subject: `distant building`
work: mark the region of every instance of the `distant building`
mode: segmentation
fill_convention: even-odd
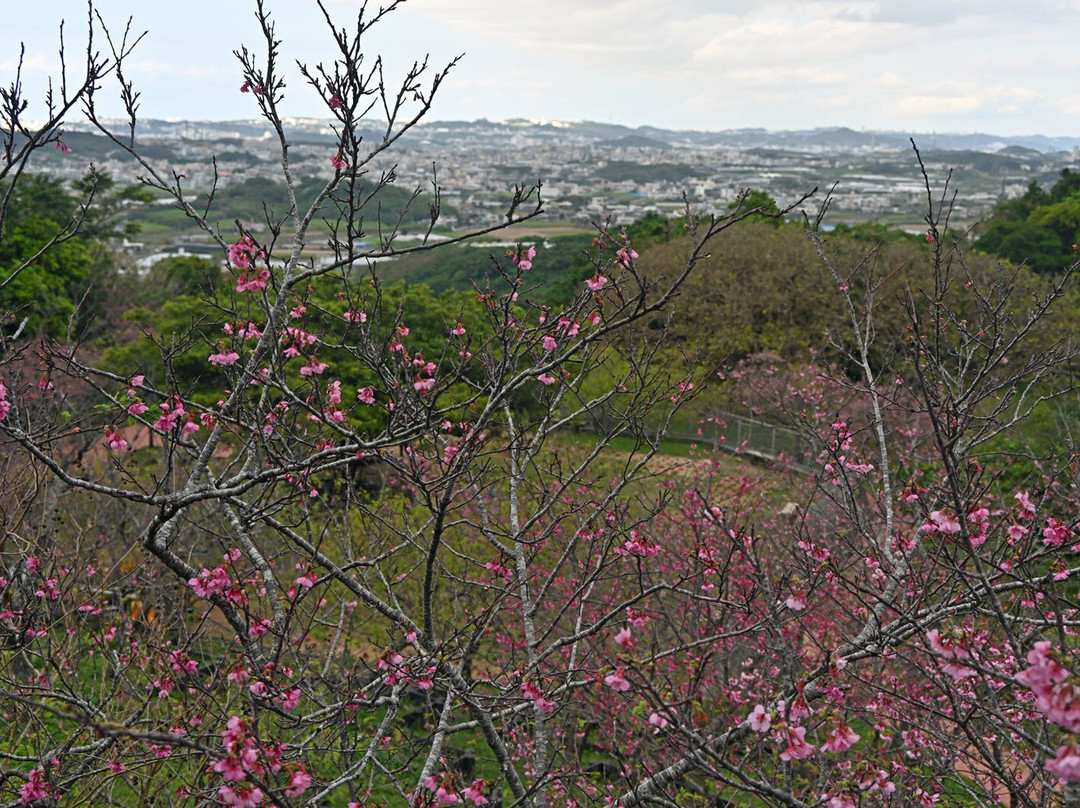
[[[144,272],[161,260],[177,257],[198,257],[213,261],[217,260],[224,263],[223,251],[216,245],[200,245],[190,244],[188,245],[173,245],[136,260],[135,265],[140,272]]]

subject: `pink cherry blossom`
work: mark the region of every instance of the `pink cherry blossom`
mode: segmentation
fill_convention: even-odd
[[[238,278],[237,284],[236,288],[237,292],[246,292],[257,291],[265,288],[267,282],[270,278],[270,273],[268,269],[263,269],[257,272],[253,272],[250,278],[246,273],[242,273]]]
[[[822,795],[826,808],[856,808],[856,803],[849,797],[845,795],[829,794]]]
[[[546,715],[551,715],[554,711],[554,703],[544,697],[542,692],[536,684],[530,681],[527,681],[521,684],[521,689],[525,697],[533,701],[540,712]]]
[[[437,805],[448,804],[455,804],[460,802],[460,798],[453,792],[451,787],[447,785],[442,785],[435,791],[435,802]]]
[[[1045,714],[1049,720],[1071,732],[1080,732],[1080,683],[1070,676],[1069,671],[1057,662],[1051,654],[1051,643],[1045,640],[1037,642],[1026,657],[1029,667],[1017,674],[1015,678],[1030,689],[1035,695],[1037,708]]]
[[[856,743],[861,738],[855,731],[845,724],[842,724],[829,735],[827,740],[821,747],[821,751],[840,753],[844,752]]]
[[[300,796],[308,790],[312,784],[312,777],[302,768],[293,773],[285,792],[286,796],[292,797],[296,797]]]
[[[48,578],[43,583],[41,587],[35,591],[35,596],[42,599],[46,599],[54,601],[59,599],[61,595],[59,588],[59,583],[57,578]]]
[[[785,606],[792,611],[801,611],[805,609],[807,604],[805,593],[798,592],[800,593],[794,593],[785,600]]]
[[[638,253],[633,249],[628,247],[622,247],[616,253],[616,260],[624,267],[629,268],[632,262],[637,260],[639,257]]]
[[[606,277],[598,273],[586,280],[587,287],[593,292],[599,292],[604,288],[608,281]]]
[[[231,782],[236,782],[244,780],[247,776],[247,772],[238,757],[229,756],[215,762],[211,767],[214,772],[221,774],[224,779]]]
[[[250,674],[242,665],[237,664],[229,670],[226,677],[227,681],[241,684],[249,678]],[[231,726],[233,718],[230,718],[229,725]]]
[[[938,803],[940,799],[940,794],[931,794],[923,789],[918,787],[913,793],[913,796],[919,801],[919,805],[922,808],[934,808]]]
[[[112,451],[122,451],[128,448],[128,443],[117,430],[110,428],[105,430],[104,438],[108,448]]]
[[[340,403],[342,399],[341,384],[341,380],[335,380],[328,385],[327,392],[327,400],[332,404],[336,404]]]
[[[803,759],[814,754],[815,748],[805,740],[806,728],[801,726],[790,726],[781,731],[780,741],[786,740],[787,746],[780,755],[780,760],[789,761]]]
[[[763,733],[768,732],[771,726],[771,717],[769,711],[761,704],[757,704],[748,719],[750,727],[753,731]]]
[[[296,584],[311,589],[317,581],[317,576],[313,573],[310,572],[300,576],[296,580]]]
[[[648,719],[648,725],[655,727],[655,731],[658,732],[668,727],[670,722],[665,717],[654,711],[650,715]]]
[[[263,257],[264,253],[259,248],[251,237],[244,235],[236,242],[229,245],[228,256],[229,263],[237,269],[248,269],[252,267],[255,259]]]
[[[660,547],[656,542],[651,541],[646,537],[638,533],[637,529],[632,529],[629,535],[629,539],[620,546],[615,549],[615,553],[622,556],[626,556],[631,555],[646,558],[652,558],[658,555]]]
[[[926,636],[932,650],[944,660],[941,666],[942,670],[956,681],[960,681],[978,675],[975,670],[963,664],[958,664],[957,660],[965,660],[971,657],[970,651],[956,637],[943,634],[936,629],[929,630]]]
[[[175,671],[182,673],[192,674],[196,673],[198,666],[196,661],[192,659],[185,653],[179,650],[173,650],[169,655],[171,668]]]
[[[519,269],[523,271],[527,271],[531,270],[536,253],[535,246],[530,246],[526,251],[515,254],[513,258]]]
[[[473,783],[462,790],[462,796],[470,801],[477,806],[489,805],[489,801],[484,794],[485,789],[487,785],[486,781],[478,779],[471,782]]]
[[[263,802],[264,796],[260,789],[256,787],[251,788],[223,786],[218,790],[218,799],[222,804],[236,808],[255,808]]]
[[[961,528],[960,524],[956,517],[944,511],[936,510],[930,512],[930,522],[923,526],[923,530],[934,531],[939,531],[945,534],[955,534],[959,532]]]
[[[1068,744],[1057,747],[1055,758],[1046,761],[1045,768],[1060,779],[1063,783],[1080,781],[1080,752],[1074,744]]]
[[[234,351],[229,351],[210,355],[207,360],[212,364],[220,366],[230,366],[236,363],[240,359],[239,354]]]
[[[798,688],[798,692],[796,696],[792,701],[788,712],[788,716],[791,721],[796,722],[811,715],[811,710],[803,694],[803,687],[801,682]]]
[[[604,679],[604,684],[616,691],[623,692],[630,690],[631,686],[630,682],[625,678],[621,669],[607,675]]]
[[[1074,535],[1067,525],[1053,517],[1047,519],[1047,525],[1043,530],[1043,540],[1045,544],[1051,547],[1059,547],[1066,543]]]
[[[1020,509],[1019,518],[1027,520],[1033,519],[1035,514],[1035,508],[1026,492],[1018,492],[1014,495]]]
[[[49,788],[44,778],[43,770],[35,768],[30,771],[27,776],[27,782],[20,788],[20,804],[27,805],[42,800],[48,799],[49,795]]]
[[[230,586],[231,582],[224,568],[218,565],[213,571],[203,568],[197,577],[189,579],[188,583],[199,597],[208,598]]]

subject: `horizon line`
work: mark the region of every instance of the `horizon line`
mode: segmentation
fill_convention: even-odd
[[[1023,134],[1006,135],[984,130],[929,130],[870,128],[857,128],[846,124],[822,125],[802,128],[772,129],[762,126],[745,126],[722,129],[674,129],[655,124],[641,124],[637,126],[586,119],[531,119],[515,117],[501,119],[483,117],[472,119],[458,118],[430,119],[417,122],[416,127],[430,126],[450,123],[565,127],[588,125],[630,130],[650,129],[673,133],[714,134],[757,131],[773,134],[808,132],[848,131],[861,134],[945,136],[969,136],[978,135],[1003,139],[1042,138],[1050,140],[1075,139],[1080,146],[1080,134],[1053,135],[1035,131]],[[194,124],[224,124],[269,125],[265,118],[171,118],[144,117],[137,123]],[[334,126],[338,119],[310,116],[282,116],[282,123]],[[121,123],[128,126],[128,119],[123,117],[101,117],[101,121],[106,124]],[[73,121],[62,124],[62,128],[80,126],[94,127],[86,121]],[[368,119],[371,124],[386,124],[384,119]],[[42,126],[44,122],[32,121],[26,124],[30,127]]]

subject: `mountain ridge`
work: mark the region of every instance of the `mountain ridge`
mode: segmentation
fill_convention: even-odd
[[[912,138],[922,148],[945,150],[969,150],[995,152],[1012,147],[1035,150],[1042,153],[1070,151],[1080,146],[1080,136],[1052,136],[1037,134],[1005,136],[982,132],[915,132],[880,130],[858,130],[845,126],[782,130],[758,128],[739,128],[713,131],[668,129],[650,125],[636,127],[592,121],[528,121],[520,119],[496,121],[481,118],[473,121],[449,120],[420,122],[409,134],[409,139],[438,140],[440,135],[465,133],[555,139],[579,139],[584,142],[607,141],[648,148],[646,141],[654,141],[657,148],[684,145],[738,148],[764,147],[816,151],[892,151],[909,149]],[[138,133],[145,137],[211,139],[231,136],[263,138],[270,129],[262,119],[240,119],[225,121],[183,121],[146,119],[139,122]],[[289,137],[331,141],[336,140],[333,119],[293,118],[285,121]],[[361,128],[367,138],[381,138],[380,122],[372,120]],[[90,124],[79,123],[68,126],[71,131],[94,131]]]

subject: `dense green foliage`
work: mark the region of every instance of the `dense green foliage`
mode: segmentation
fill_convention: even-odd
[[[655,182],[676,182],[691,177],[703,176],[703,172],[682,164],[672,163],[661,163],[645,164],[634,162],[613,160],[597,168],[596,174],[599,178],[617,182],[631,181],[640,183]]]
[[[78,302],[90,286],[92,265],[88,240],[71,234],[68,229],[78,210],[75,200],[58,181],[39,176],[30,176],[20,183],[9,203],[3,239],[0,243],[0,283],[4,283],[1,315],[5,317],[3,328],[9,333],[22,329],[26,333],[43,332],[52,335],[64,334]]]
[[[838,336],[850,329],[850,313],[837,303],[836,281],[822,269],[820,259],[801,225],[747,220],[732,237],[717,243],[681,292],[669,319],[652,321],[651,328],[667,330],[666,347],[672,362],[686,358],[705,371],[759,353],[775,354],[788,361],[801,362],[814,354],[830,362],[843,362],[845,342]],[[881,282],[872,289],[877,300],[888,301],[876,316],[876,362],[905,349],[907,323],[902,303],[910,289],[916,308],[924,305],[919,289],[932,285],[933,248],[925,240],[878,226],[836,229],[825,243],[836,266],[855,266],[865,257],[875,268],[872,275]],[[676,240],[642,250],[641,263],[653,277],[671,272],[684,258],[682,245]],[[978,254],[965,256],[964,266],[955,266],[957,277],[967,274],[977,282],[994,283],[1002,273],[995,259]],[[1045,345],[1073,330],[1073,318],[1063,310],[1042,338]],[[1042,279],[1022,269],[1016,281],[1021,291],[1017,299],[1030,299],[1030,293],[1043,289]],[[868,292],[863,275],[850,280],[856,300],[863,300]],[[959,307],[962,281],[953,289]]]
[[[1024,263],[1038,272],[1058,272],[1074,260],[1075,246],[1080,239],[1080,174],[1067,168],[1062,170],[1058,180],[1047,192],[1033,181],[1023,196],[1016,199],[1000,201],[995,207],[975,245],[979,250],[1018,263]]]
[[[213,293],[225,284],[224,272],[220,264],[207,259],[193,256],[172,256],[154,263],[139,280],[133,299],[145,306],[156,307],[184,296],[196,297]]]
[[[283,184],[263,177],[249,177],[243,181],[223,186],[214,193],[208,219],[226,227],[235,220],[278,225],[289,210],[288,192]],[[392,185],[379,186],[372,182],[358,181],[351,190],[353,201],[366,203],[371,214],[367,217],[374,236],[378,228],[392,226],[400,220],[402,224],[422,226],[430,221],[430,194],[422,194],[408,205],[412,193]],[[170,224],[179,228],[186,219],[182,212],[173,206],[136,210],[131,213],[131,222],[150,224]],[[297,190],[297,204],[305,210],[323,191],[327,181],[314,177],[300,180]],[[335,203],[347,206],[350,194],[344,184],[334,194]],[[194,200],[198,208],[208,201],[204,198]],[[448,206],[443,213],[451,212]]]
[[[729,210],[742,212],[753,211],[747,219],[751,221],[765,221],[778,225],[781,212],[775,200],[766,192],[756,189],[752,189],[727,205]]]
[[[229,331],[250,321],[260,328],[266,326],[249,296],[235,294],[225,273],[205,259],[185,257],[159,261],[130,291],[134,305],[125,312],[126,337],[104,351],[103,365],[123,376],[141,373],[162,389],[177,389],[201,402],[213,405],[228,383],[228,373],[208,360],[211,355],[232,350],[243,357],[252,345]],[[438,294],[425,284],[394,283],[373,285],[357,277],[323,276],[312,284],[305,299],[296,301],[292,325],[314,335],[339,335],[343,344],[359,326],[343,316],[347,310],[365,312],[366,320],[387,345],[393,343],[398,326],[408,327],[417,357],[453,362],[456,357],[446,355],[447,335],[459,322],[480,341],[485,338],[486,322],[481,304],[474,294],[448,290]],[[318,358],[330,365],[326,375],[354,389],[379,383],[361,360],[344,350],[320,349]],[[277,355],[272,362],[275,372],[295,376],[310,358],[306,349],[298,356]],[[326,380],[314,375],[310,384],[325,386]]]
[[[133,205],[145,197],[104,177],[87,216],[88,233],[66,241],[35,261],[5,291],[6,310],[34,316],[31,327],[62,334],[80,300],[86,308],[83,321],[99,318],[106,309],[114,326],[95,333],[109,365],[121,374],[159,368],[156,383],[211,397],[225,375],[206,358],[234,346],[224,331],[225,323],[242,322],[248,313],[220,264],[191,256],[161,261],[142,275],[123,275],[120,292],[104,298],[115,285],[102,276],[115,276],[115,261],[101,240],[128,232],[132,223],[179,211]],[[757,354],[774,354],[789,361],[804,361],[813,351],[839,361],[843,346],[830,344],[830,336],[844,331],[848,315],[835,305],[835,281],[820,270],[820,260],[801,225],[756,213],[739,226],[738,236],[718,242],[676,301],[674,317],[650,323],[646,331],[667,328],[669,364],[708,370]],[[447,331],[460,321],[482,339],[484,319],[477,296],[491,285],[502,288],[509,262],[506,246],[475,244],[409,254],[378,265],[386,285],[372,286],[367,275],[326,276],[313,286],[306,301],[308,330],[348,328],[341,314],[357,302],[388,337],[399,321],[429,342],[420,352],[435,359],[444,351]],[[1072,256],[1063,245],[1080,226],[1080,176],[1066,170],[1050,192],[1034,184],[1022,198],[1001,203],[978,246],[985,252],[998,236],[1015,235],[1017,255],[1034,255],[1029,266],[1041,272],[1063,264]],[[836,227],[828,242],[838,265],[853,265],[869,251],[885,283],[875,293],[896,299],[927,280],[933,249],[922,238],[875,223]],[[571,300],[594,271],[593,261],[607,249],[603,241],[581,233],[524,241],[535,245],[538,254],[521,290],[539,304],[557,307]],[[53,180],[33,176],[20,186],[0,255],[0,268],[33,254],[80,211],[74,197]],[[681,240],[687,220],[651,214],[624,229],[625,239],[641,253],[640,268],[652,279],[672,273],[685,258]],[[219,192],[214,209],[237,218],[280,217],[286,203],[283,186],[266,180],[250,180]],[[897,305],[877,319],[881,356],[903,349],[904,320]],[[326,356],[336,378],[355,386],[369,384],[348,356]],[[969,254],[966,271],[987,279],[999,271],[994,260]],[[742,206],[777,213],[774,200],[758,190],[746,197]],[[1030,292],[1040,287],[1037,277],[1023,270],[1018,283]],[[1068,313],[1057,322],[1057,336],[1073,329]],[[391,187],[378,192],[403,202],[405,193]],[[301,195],[315,193],[314,181],[304,184]],[[20,321],[8,316],[8,332]],[[199,347],[180,351],[191,341]]]
[[[58,233],[60,226],[52,220],[35,216],[26,216],[11,224],[0,250],[0,280],[6,280],[25,263],[30,262],[6,286],[4,292],[4,313],[11,316],[10,324],[54,335],[63,334],[75,310],[75,303],[87,289],[90,278],[91,261],[88,246],[75,238],[41,252]]]
[[[410,284],[426,284],[437,293],[453,290],[485,289],[490,282],[498,283],[506,263],[504,254],[508,248],[475,243],[412,254],[381,265],[381,270],[386,278],[406,280]],[[572,297],[575,284],[593,271],[585,253],[593,240],[589,234],[550,237],[534,241],[537,254],[528,282],[536,288],[530,290],[530,299],[549,304],[561,303]],[[533,242],[529,239],[523,239],[523,246]]]
[[[4,283],[0,311],[6,333],[44,334],[55,339],[69,334],[81,338],[112,307],[117,269],[116,257],[107,245],[108,240],[134,234],[139,228],[128,216],[150,197],[140,186],[120,186],[108,174],[92,171],[67,190],[59,180],[41,175],[23,176],[9,202],[0,249],[0,283]]]

